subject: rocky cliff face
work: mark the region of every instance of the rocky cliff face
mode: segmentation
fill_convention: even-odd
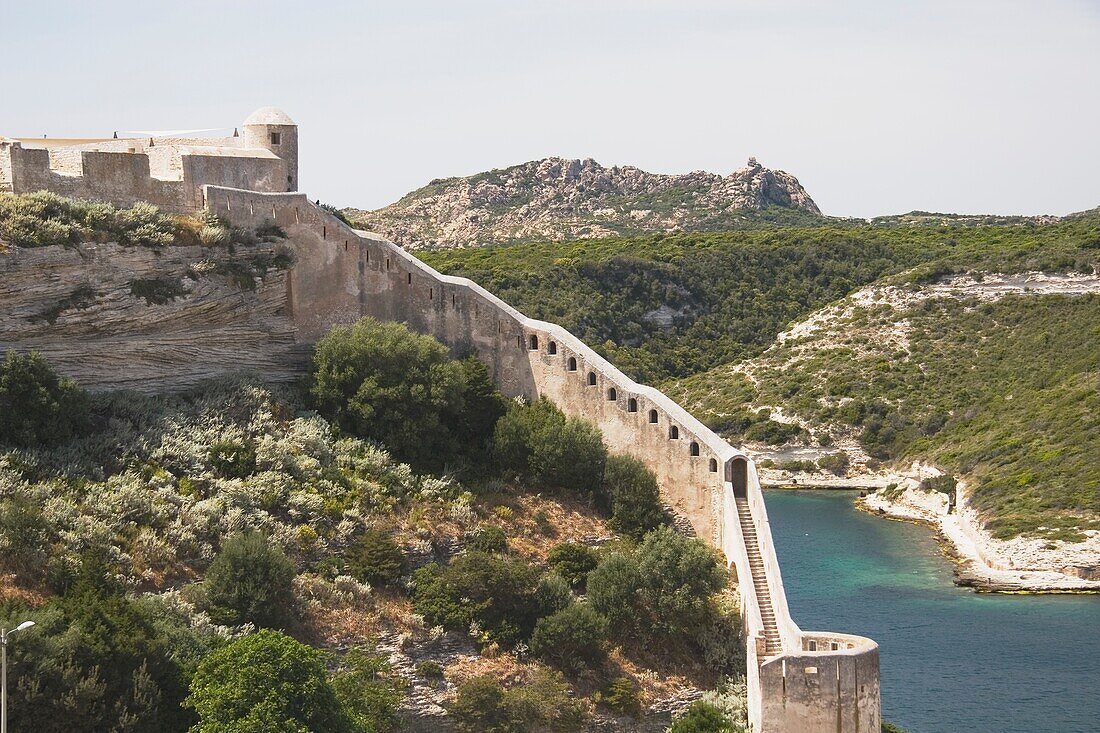
[[[461,247],[528,239],[563,239],[690,230],[714,230],[735,227],[762,210],[778,208],[809,217],[821,214],[818,207],[793,175],[764,167],[754,158],[728,176],[701,171],[678,175],[652,174],[634,167],[604,167],[595,161],[550,158],[467,177],[438,180],[375,212],[349,209],[344,212],[350,219],[408,248]]]
[[[0,248],[0,354],[7,349],[40,351],[57,370],[91,389],[126,388],[149,392],[171,391],[190,388],[205,379],[237,371],[254,371],[275,382],[298,377],[308,355],[295,341],[295,329],[286,311],[286,258],[274,244],[238,245],[232,251],[226,247],[173,246],[156,248],[89,243],[71,247]]]

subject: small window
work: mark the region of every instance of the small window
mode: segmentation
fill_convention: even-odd
[[[429,291],[429,298],[430,300],[434,300],[434,288],[430,288]]]
[[[577,371],[577,360],[573,357],[568,358],[568,371]]]
[[[597,382],[597,377],[595,372],[589,372],[587,378],[587,384],[590,386],[596,386]]]
[[[648,416],[648,420],[650,424],[658,424],[658,413],[655,409],[651,409]]]
[[[628,411],[633,413],[638,411],[638,404],[636,398],[629,398],[628,405]]]
[[[669,439],[674,440],[679,440],[679,431],[678,426],[672,425],[669,429]]]
[[[281,145],[281,132],[270,132],[270,143],[273,145]]]
[[[556,342],[550,341],[548,344],[548,353],[552,355],[557,354],[557,347]]]
[[[690,445],[690,456],[700,456],[700,447],[697,442],[693,441]]]
[[[538,336],[533,334],[529,338],[529,349],[533,351],[539,348]]]
[[[837,642],[831,642],[831,650],[835,651],[839,650],[839,643]]]
[[[386,270],[390,270],[391,268],[391,261],[388,257],[386,260]]]
[[[817,640],[808,640],[808,651],[815,652],[817,651]]]
[[[718,463],[716,459],[712,458],[709,461],[709,468],[710,472],[718,472]]]
[[[407,273],[407,284],[411,285],[412,283],[412,275],[411,273]]]
[[[607,394],[607,399],[610,401],[617,401],[617,390],[613,387],[608,389]]]
[[[456,295],[454,294],[452,294],[452,307],[456,307]]]

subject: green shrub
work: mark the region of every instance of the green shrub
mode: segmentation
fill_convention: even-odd
[[[598,566],[598,556],[595,550],[582,544],[574,543],[562,543],[553,547],[548,554],[547,561],[551,568],[574,587],[584,587],[589,573]]]
[[[348,568],[357,577],[372,584],[381,585],[394,583],[404,574],[406,567],[406,558],[401,548],[390,534],[378,530],[368,529],[352,544],[348,551]]]
[[[539,485],[549,488],[566,489],[594,497],[598,496],[607,455],[600,432],[588,422],[575,418],[566,418],[558,408],[544,398],[531,405],[513,403],[496,425],[494,443],[499,461],[504,468],[529,478]]]
[[[250,622],[260,627],[284,628],[292,618],[294,605],[292,583],[295,573],[294,566],[281,550],[271,545],[265,537],[256,531],[232,536],[223,545],[220,552],[208,570],[205,580],[207,595],[215,617],[221,622],[237,625]]]
[[[625,456],[609,456],[604,469],[603,492],[610,499],[611,527],[617,531],[637,539],[664,523],[665,519],[656,478],[652,471],[636,458]]]
[[[616,713],[622,715],[629,715],[633,717],[639,717],[642,712],[642,707],[638,692],[637,686],[631,678],[623,676],[619,676],[612,679],[599,696],[600,702]]]
[[[58,376],[39,353],[33,352],[24,356],[8,350],[0,369],[0,442],[26,448],[42,445],[55,445],[68,439],[84,427],[88,417],[88,396],[73,380]]]
[[[487,373],[470,362],[451,361],[447,348],[432,337],[412,333],[405,325],[364,318],[353,326],[335,328],[317,344],[311,368],[309,393],[316,410],[351,434],[381,442],[400,459],[422,467],[440,469],[488,440],[500,402],[487,384]]]
[[[105,241],[114,239],[125,245],[161,246],[171,244],[179,232],[179,227],[154,205],[140,202],[128,209],[118,209],[106,203],[70,199],[45,191],[26,194],[0,193],[0,239],[19,247],[34,247],[73,244],[82,240]]]
[[[905,729],[901,728],[901,727],[887,721],[882,721],[881,726],[881,733],[906,733]]]
[[[254,447],[249,444],[235,441],[223,441],[212,444],[209,449],[209,461],[216,474],[222,478],[245,478],[256,471],[256,453]]]
[[[604,559],[588,578],[588,598],[595,610],[608,618],[614,626],[649,633],[684,634],[699,630],[715,613],[713,595],[726,584],[726,573],[715,551],[696,538],[688,538],[667,527],[662,527],[648,534],[634,553],[616,553]]]
[[[419,677],[430,680],[439,680],[444,678],[444,668],[438,663],[431,660],[425,660],[418,663],[415,668],[415,672]]]
[[[320,731],[331,733],[351,733],[355,730],[326,674],[326,655],[275,631],[261,631],[233,641],[209,654],[199,665],[191,682],[191,692],[186,703],[198,713],[199,721],[194,733],[254,733]]]
[[[353,648],[346,653],[340,661],[339,669],[331,676],[331,684],[344,712],[351,721],[353,730],[357,733],[387,733],[401,728],[401,719],[398,714],[404,698],[404,690],[408,682],[396,674],[386,658],[363,648]]]
[[[563,733],[580,730],[586,721],[587,715],[583,704],[571,698],[569,688],[560,674],[543,669],[533,671],[528,683],[506,690],[496,679],[488,675],[474,677],[459,685],[449,710],[459,730],[465,733],[525,733],[539,731],[556,731]]]
[[[838,475],[842,475],[846,473],[850,463],[849,455],[843,451],[838,452],[824,455],[817,460],[817,464],[821,469],[826,470]]]
[[[604,658],[603,645],[608,633],[607,620],[598,614],[587,603],[572,603],[563,609],[541,619],[537,622],[529,643],[531,651],[534,655],[557,667],[570,670],[580,670],[586,665],[594,666]]]
[[[469,550],[491,553],[504,553],[507,548],[507,538],[503,529],[493,525],[487,525],[479,528],[471,534],[468,546]]]
[[[723,712],[720,708],[708,702],[697,699],[688,709],[683,716],[677,719],[669,730],[669,733],[733,733],[737,730],[732,722]]]
[[[45,576],[49,554],[49,545],[53,531],[40,506],[23,495],[14,495],[0,501],[0,567],[27,580],[41,581]]]
[[[171,277],[150,279],[138,279],[130,281],[130,292],[133,297],[144,299],[148,305],[163,305],[186,295],[188,291],[179,278]]]
[[[466,631],[476,622],[490,640],[509,645],[528,638],[539,618],[556,610],[555,604],[560,603],[560,594],[543,586],[543,580],[537,568],[520,559],[502,555],[471,551],[458,556],[447,566],[432,564],[420,569],[413,575],[412,593],[415,610],[431,625]]]

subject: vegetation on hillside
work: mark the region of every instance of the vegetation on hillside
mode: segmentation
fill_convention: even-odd
[[[984,227],[954,226],[854,226],[838,224],[815,227],[619,238],[418,253],[425,261],[445,273],[470,277],[530,316],[562,324],[634,377],[652,383],[696,373],[762,352],[788,323],[864,285],[905,271],[904,279],[921,283],[949,273],[973,271],[1021,272],[1030,270],[1091,272],[1100,256],[1100,216],[1081,216],[1057,224]]]
[[[909,311],[886,304],[858,307],[818,332],[778,345],[751,362],[751,366],[720,367],[670,386],[670,393],[712,426],[732,436],[743,434],[754,406],[779,407],[825,434],[838,429],[854,431],[865,450],[877,459],[927,459],[969,479],[971,500],[995,536],[1006,538],[1022,533],[1071,540],[1082,539],[1081,530],[1100,528],[1100,369],[1100,296],[1022,295],[991,301],[927,298]]]
[[[5,245],[28,248],[55,245],[73,245],[83,242],[116,242],[128,246],[165,246],[175,244],[223,245],[233,243],[253,243],[259,240],[269,241],[283,236],[282,230],[272,225],[261,227],[254,232],[230,227],[213,215],[171,215],[163,213],[156,205],[139,202],[128,208],[119,208],[107,203],[68,198],[46,191],[24,194],[0,193],[0,253]]]
[[[722,567],[698,539],[645,531],[664,522],[646,470],[608,456],[598,433],[585,424],[572,427],[594,458],[587,474],[551,471],[538,462],[512,466],[502,475],[490,469],[466,472],[470,483],[424,474],[393,460],[386,448],[406,454],[417,434],[409,429],[386,432],[386,446],[350,434],[308,408],[315,380],[299,389],[275,390],[244,380],[216,383],[177,396],[85,395],[87,419],[53,444],[0,434],[0,620],[10,627],[29,617],[39,624],[21,634],[9,651],[12,724],[20,729],[165,731],[394,730],[410,679],[386,666],[376,650],[376,633],[405,634],[404,650],[451,633],[482,649],[481,670],[520,670],[487,688],[467,663],[423,663],[416,672],[454,690],[452,715],[469,730],[498,719],[518,733],[547,725],[568,731],[621,698],[603,694],[620,677],[637,700],[653,700],[647,669],[668,668],[708,685],[717,669],[740,672],[739,622],[720,592]],[[576,596],[590,572],[635,556],[629,576],[644,600],[646,588],[658,589],[688,610],[656,643],[641,629],[611,627],[604,612]],[[548,443],[570,422],[549,405],[511,405],[507,413],[540,428],[509,439],[518,455],[547,456]],[[380,337],[369,324],[333,335],[334,352],[318,352],[314,375],[335,363],[325,356]],[[358,375],[356,411],[384,410],[385,393],[366,390],[373,372],[352,358],[347,374]],[[476,439],[460,435],[459,454],[495,456],[494,417]],[[34,357],[35,368],[19,384],[44,394],[64,383]],[[624,533],[604,549],[575,544],[586,534],[605,535],[618,510]],[[51,420],[53,400],[29,401],[27,418]],[[467,376],[468,362],[442,360],[433,374],[450,384],[454,364]],[[395,350],[415,348],[422,337],[386,331]],[[639,612],[667,614],[677,610],[662,604],[639,606]],[[325,411],[350,409],[325,391]],[[693,557],[683,577],[666,571]],[[396,394],[413,388],[408,384],[391,384]]]

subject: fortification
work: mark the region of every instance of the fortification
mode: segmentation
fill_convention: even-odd
[[[790,617],[756,468],[743,452],[731,446],[658,390],[634,382],[562,327],[526,317],[470,280],[442,275],[382,237],[352,229],[299,193],[247,190],[206,183],[199,197],[210,211],[241,227],[274,223],[286,231],[296,263],[278,285],[283,288],[278,316],[289,320],[297,344],[311,344],[334,325],[351,323],[364,316],[404,322],[419,331],[433,335],[457,352],[476,351],[505,395],[550,398],[566,412],[597,423],[612,451],[636,456],[655,472],[667,502],[690,521],[698,535],[722,550],[737,578],[746,635],[750,728],[756,733],[878,733],[880,726],[879,658],[877,645],[870,639],[842,634],[802,631]],[[266,113],[256,124],[273,126],[267,133],[287,131],[286,115]],[[296,168],[284,167],[290,185],[296,181]],[[175,366],[167,361],[161,365],[167,379]],[[251,145],[263,140],[248,132]],[[269,144],[285,144],[281,134]]]
[[[71,197],[101,200],[123,207],[145,200],[171,212],[195,212],[204,209],[203,186],[218,185],[263,192],[295,192],[298,180],[298,128],[286,113],[269,106],[255,111],[232,136],[216,138],[154,136],[68,139],[0,138],[0,191],[19,193],[47,190]]]

